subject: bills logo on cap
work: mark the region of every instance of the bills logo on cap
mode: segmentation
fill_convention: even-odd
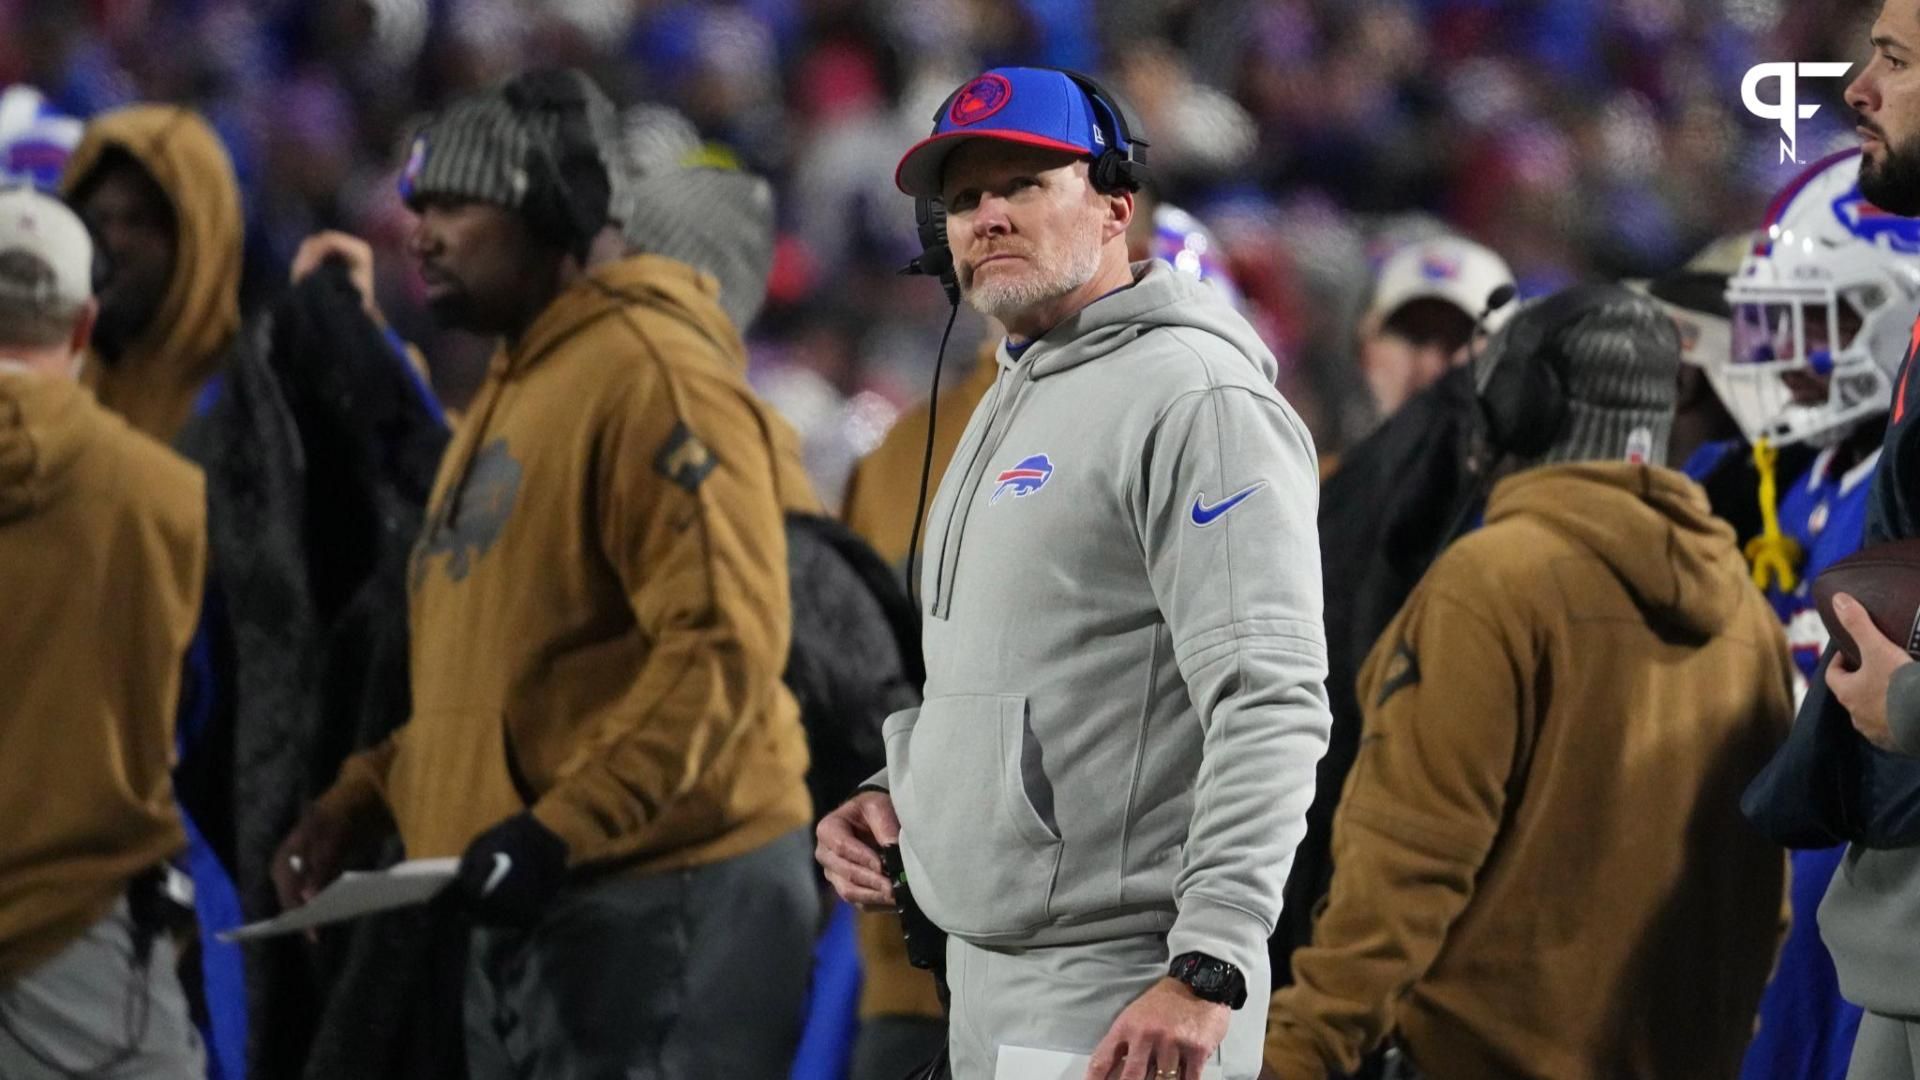
[[[1461,268],[1459,260],[1438,254],[1422,254],[1420,269],[1422,277],[1429,281],[1440,281],[1453,280],[1459,275]]]
[[[428,143],[425,134],[415,137],[411,145],[408,158],[402,172],[399,183],[399,188],[403,198],[411,198],[414,192],[414,187],[425,166],[428,150]]]
[[[1920,254],[1920,220],[1895,214],[1867,202],[1856,185],[1832,203],[1835,216],[1856,235],[1871,243],[1880,243],[1880,237],[1886,237],[1886,245],[1895,251],[1910,254]]]
[[[1004,494],[1010,492],[1017,498],[1023,498],[1040,490],[1049,480],[1054,470],[1048,455],[1042,453],[1025,458],[1012,468],[998,473],[996,489],[990,499],[990,505],[996,502]]]
[[[1003,76],[988,72],[976,78],[958,93],[949,111],[949,119],[955,126],[966,126],[976,124],[1000,111],[1012,98],[1012,84]]]

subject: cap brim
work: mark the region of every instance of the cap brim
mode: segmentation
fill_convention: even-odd
[[[907,151],[896,168],[895,180],[897,188],[910,196],[936,198],[940,196],[942,175],[945,159],[963,140],[981,138],[992,139],[1058,151],[1078,157],[1090,157],[1091,153],[1086,148],[1022,131],[994,129],[968,129],[936,134],[920,141]]]
[[[1389,303],[1376,303],[1371,310],[1371,316],[1377,324],[1383,324],[1402,309],[1415,302],[1425,300],[1439,300],[1464,312],[1470,318],[1477,317],[1481,310],[1477,308],[1470,309],[1464,299],[1465,290],[1450,290],[1441,286],[1417,288],[1394,297]]]

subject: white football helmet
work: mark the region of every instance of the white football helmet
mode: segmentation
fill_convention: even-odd
[[[1799,443],[1831,445],[1861,422],[1889,410],[1894,380],[1920,312],[1920,220],[1891,214],[1868,203],[1859,191],[1860,151],[1852,149],[1816,162],[1774,197],[1753,249],[1729,283],[1727,297],[1732,309],[1731,349],[1716,374],[1713,385],[1750,442],[1763,436],[1776,445]]]

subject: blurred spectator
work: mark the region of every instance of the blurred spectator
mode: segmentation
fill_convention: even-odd
[[[1490,310],[1490,299],[1498,288],[1514,285],[1512,273],[1498,253],[1460,237],[1437,237],[1409,245],[1388,258],[1379,272],[1370,306],[1360,328],[1359,360],[1380,417],[1390,417],[1408,400],[1450,369],[1466,363],[1468,346],[1479,333],[1496,331],[1514,309],[1509,305]]]
[[[154,437],[171,442],[188,419],[203,388],[226,364],[240,331],[241,208],[230,160],[218,136],[197,113],[177,106],[140,104],[92,119],[66,168],[61,186],[98,241],[106,268],[88,378],[102,403]]]
[[[74,383],[98,309],[91,294],[92,247],[81,221],[51,196],[17,190],[0,195],[0,416],[0,556],[9,615],[0,622],[0,649],[10,674],[0,713],[7,782],[0,786],[0,811],[8,822],[0,888],[0,1074],[22,1080],[75,1076],[201,1080],[206,1058],[178,977],[172,932],[182,911],[169,860],[187,843],[169,775],[184,659],[200,607],[208,546],[200,471],[106,410]]]

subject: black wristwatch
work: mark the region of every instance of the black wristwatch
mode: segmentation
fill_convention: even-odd
[[[1248,996],[1244,977],[1238,967],[1200,952],[1189,952],[1174,958],[1170,964],[1169,975],[1187,985],[1198,999],[1225,1005],[1237,1011],[1245,1004]]]

